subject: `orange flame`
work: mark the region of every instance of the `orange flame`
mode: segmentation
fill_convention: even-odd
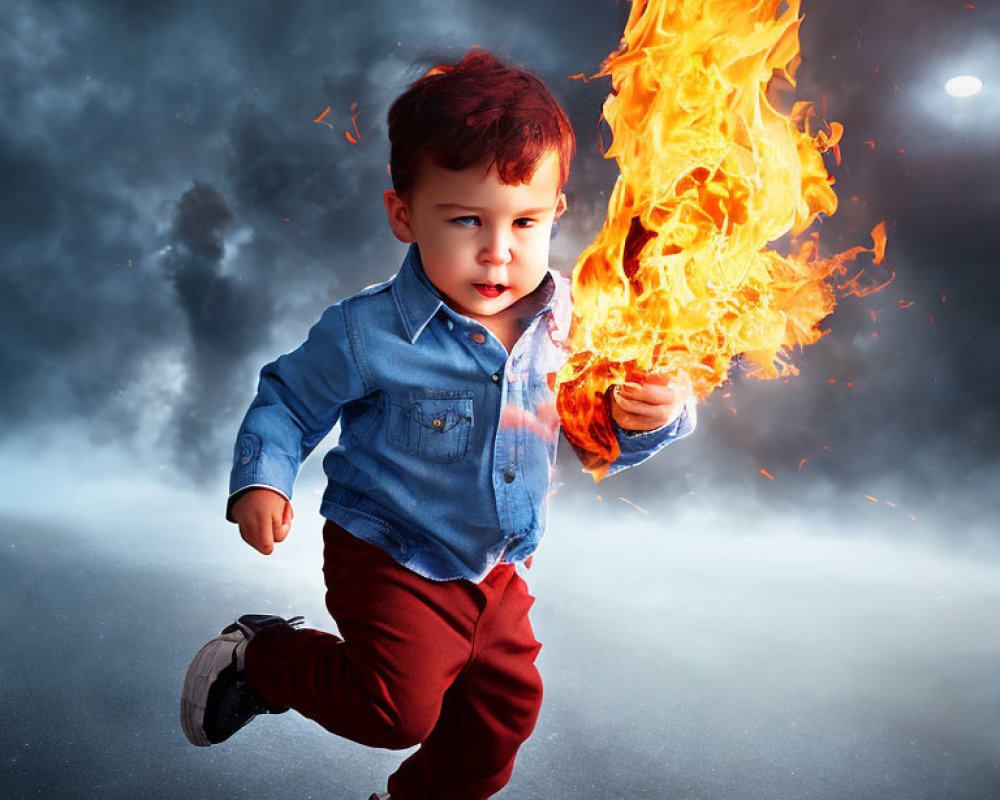
[[[609,56],[598,75],[610,75],[613,90],[602,110],[614,139],[604,156],[617,159],[621,173],[610,199],[605,226],[577,262],[573,275],[574,318],[568,341],[572,355],[557,376],[559,413],[566,434],[597,481],[620,453],[604,395],[611,385],[640,380],[647,373],[687,374],[699,401],[726,381],[732,359],[741,355],[753,377],[774,379],[798,373],[788,359],[788,348],[812,344],[823,335],[817,324],[835,308],[835,291],[865,296],[881,286],[850,265],[865,251],[881,264],[885,246],[884,224],[873,230],[873,248],[857,247],[832,258],[821,258],[816,234],[799,244],[787,257],[767,245],[788,233],[802,235],[820,214],[833,215],[838,204],[821,154],[837,148],[844,128],[836,123],[813,132],[814,106],[799,102],[784,114],[769,99],[769,90],[794,85],[799,58],[799,0],[634,0],[620,50]]]

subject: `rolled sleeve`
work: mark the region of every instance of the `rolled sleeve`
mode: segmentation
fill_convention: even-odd
[[[328,308],[309,332],[307,340],[297,349],[262,367],[257,393],[242,422],[236,439],[227,506],[228,520],[233,500],[252,486],[270,488],[290,499],[300,465],[337,422],[344,404],[367,393],[363,373],[356,356],[361,346],[349,331],[343,303]]]

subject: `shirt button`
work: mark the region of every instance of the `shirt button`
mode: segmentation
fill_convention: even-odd
[[[483,344],[486,340],[486,336],[483,334],[478,332],[471,335],[471,337],[474,342],[478,344]]]
[[[454,328],[454,322],[450,319],[446,321],[446,324],[449,330],[453,330]]]
[[[516,476],[516,468],[513,466],[509,466],[504,469],[503,474],[504,481],[509,484],[515,480]]]
[[[499,382],[501,377],[501,373],[495,373],[491,375],[491,379],[495,382]]]

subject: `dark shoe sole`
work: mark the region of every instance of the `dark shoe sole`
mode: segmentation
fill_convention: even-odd
[[[181,699],[180,709],[181,725],[187,739],[194,745],[201,747],[211,746],[214,742],[210,741],[204,730],[206,707],[210,689],[222,671],[232,665],[234,652],[237,646],[247,638],[241,631],[235,630],[216,637],[201,648],[192,661],[186,673]]]

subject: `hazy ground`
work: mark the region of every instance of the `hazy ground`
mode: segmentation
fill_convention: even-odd
[[[863,798],[990,799],[1000,795],[1000,631],[997,620],[1000,574],[996,554],[978,543],[957,550],[925,525],[908,538],[854,527],[851,515],[822,509],[788,516],[758,508],[720,505],[724,497],[690,497],[668,518],[648,517],[617,501],[556,501],[555,521],[528,579],[538,599],[533,615],[547,695],[537,730],[522,751],[514,779],[503,796],[513,798],[767,800]],[[335,738],[294,714],[261,720],[222,746],[202,751],[187,744],[178,725],[178,695],[186,665],[198,647],[236,614],[248,611],[303,613],[317,626],[329,624],[321,601],[319,518],[303,508],[285,548],[267,560],[243,546],[212,504],[150,484],[104,484],[101,499],[87,506],[85,484],[39,513],[15,479],[8,512],[0,518],[0,622],[7,633],[0,657],[0,796],[7,798],[367,798],[405,754],[372,750]],[[69,512],[87,507],[93,518]]]

